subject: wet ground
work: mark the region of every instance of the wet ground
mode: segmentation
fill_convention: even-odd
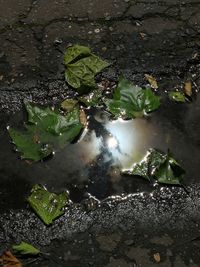
[[[0,12],[0,120],[1,124],[0,139],[0,167],[1,171],[0,190],[0,249],[3,250],[11,244],[24,240],[39,247],[50,255],[32,262],[30,266],[105,266],[109,267],[152,266],[194,266],[200,266],[199,245],[200,236],[199,227],[200,208],[199,199],[199,162],[200,130],[199,125],[200,109],[198,93],[200,82],[199,32],[200,28],[200,2],[191,0],[141,1],[88,0],[74,1],[48,1],[48,7],[45,1],[24,1],[2,0]],[[27,99],[42,104],[56,104],[66,97],[73,94],[64,81],[63,53],[69,43],[79,43],[88,45],[97,53],[114,64],[110,68],[97,77],[97,81],[106,80],[116,82],[121,71],[131,80],[139,85],[147,85],[143,74],[148,73],[156,77],[159,85],[159,93],[163,98],[161,108],[146,119],[138,119],[131,122],[112,121],[108,115],[100,109],[88,110],[89,122],[88,130],[78,143],[69,146],[62,151],[58,151],[52,159],[41,163],[30,165],[19,160],[19,155],[13,152],[6,130],[7,125],[21,126],[25,116],[23,109],[23,100]],[[129,167],[133,161],[139,161],[149,147],[156,147],[166,152],[170,147],[175,157],[187,171],[184,182],[189,193],[179,187],[156,187],[142,180],[120,175],[120,169]],[[28,195],[31,187],[36,183],[45,184],[49,190],[59,192],[67,188],[70,192],[71,198],[76,204],[69,208],[64,216],[59,219],[50,227],[45,227],[24,201]],[[194,97],[192,103],[176,104],[166,98],[166,90],[180,89],[188,78],[193,82]],[[160,254],[160,262],[156,261],[156,253]],[[33,259],[26,259],[27,264]],[[102,201],[100,207],[97,199]]]

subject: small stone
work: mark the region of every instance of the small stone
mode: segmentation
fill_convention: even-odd
[[[95,33],[99,33],[100,31],[100,29],[98,28],[94,30]]]
[[[128,246],[130,246],[134,244],[134,241],[130,239],[131,240],[125,240],[124,243]]]

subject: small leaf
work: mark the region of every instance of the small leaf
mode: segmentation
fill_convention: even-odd
[[[8,130],[9,134],[17,148],[17,150],[22,154],[21,158],[29,160],[38,161],[45,158],[51,154],[55,148],[63,148],[67,144],[74,140],[78,135],[83,127],[80,121],[79,115],[79,109],[75,108],[67,113],[68,114],[63,115],[56,111],[51,110],[49,107],[45,108],[41,108],[36,106],[29,103],[25,103],[28,114],[28,121],[25,125],[26,130],[22,131],[16,130],[9,127]]]
[[[86,105],[88,107],[92,106],[94,107],[100,105],[98,104],[102,104],[102,91],[98,89],[99,90],[95,90],[86,96],[83,96],[79,97],[79,101]]]
[[[177,102],[185,102],[186,100],[185,99],[185,95],[183,93],[175,91],[172,91],[168,93],[169,97],[173,100]]]
[[[157,96],[155,96],[151,89],[143,89],[139,87],[134,85],[130,82],[127,80],[123,78],[121,78],[117,87],[114,91],[113,98],[113,99],[106,100],[105,103],[107,105],[108,111],[109,111],[117,117],[121,117],[125,119],[130,119],[143,116],[147,113],[151,112],[158,108],[160,105],[160,98]]]
[[[50,193],[47,189],[38,185],[36,185],[32,188],[31,193],[30,197],[29,195],[28,201],[30,205],[36,213],[42,220],[44,223],[48,225],[52,223],[54,219],[64,214],[64,207],[70,202],[69,197],[67,192],[64,192],[58,195],[54,193]]]
[[[90,87],[96,87],[94,78],[96,74],[103,70],[105,68],[109,66],[109,63],[100,59],[100,58],[95,55],[91,53],[90,49],[87,47],[78,45],[74,45],[74,46],[68,48],[65,54],[64,59],[65,64],[66,68],[65,74],[65,78],[69,85],[71,85],[71,86],[79,91],[81,87],[85,88]]]
[[[153,256],[155,261],[158,263],[161,261],[160,253],[155,253]]]
[[[161,152],[154,149],[150,149],[145,156],[143,160],[139,163],[134,165],[132,169],[124,171],[121,173],[126,174],[140,176],[148,180],[154,179],[159,182],[157,183],[169,184],[173,184],[180,185],[185,172],[177,162],[171,157],[169,153],[165,154]]]
[[[158,85],[156,80],[153,76],[146,74],[145,73],[145,77],[153,89],[158,89]]]
[[[192,85],[191,81],[186,81],[184,85],[184,91],[187,96],[191,97],[192,95]]]
[[[29,244],[25,242],[21,242],[21,243],[17,245],[13,245],[12,248],[15,251],[13,252],[19,253],[23,255],[37,255],[42,252],[39,251],[41,250],[39,250],[30,244]]]
[[[78,101],[73,99],[65,99],[61,104],[61,106],[62,110],[67,111],[72,111],[78,103]]]
[[[9,251],[5,251],[0,257],[0,266],[5,267],[22,267],[22,265],[20,261]]]
[[[165,161],[166,162],[163,162],[157,170],[156,169],[155,176],[156,178],[159,183],[168,184],[180,185],[185,172],[177,162],[172,158],[168,155]]]

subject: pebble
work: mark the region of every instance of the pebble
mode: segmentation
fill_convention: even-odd
[[[100,29],[98,28],[94,30],[95,33],[99,33],[100,31]]]

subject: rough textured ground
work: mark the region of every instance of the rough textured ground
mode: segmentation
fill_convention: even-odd
[[[0,0],[0,114],[11,113],[22,108],[23,99],[27,99],[41,103],[56,103],[71,93],[64,80],[63,53],[68,45],[72,43],[79,43],[88,45],[98,54],[112,62],[113,66],[98,77],[97,81],[103,78],[116,81],[120,72],[124,72],[126,76],[138,84],[145,84],[144,73],[153,74],[159,82],[162,91],[174,88],[180,88],[185,80],[191,79],[197,92],[200,84],[200,63],[199,58],[200,34],[200,0],[168,0],[164,1],[154,0],[135,1],[131,0],[68,0],[48,1],[40,0],[36,1],[26,0]],[[51,256],[35,261],[32,266],[84,266],[128,267],[135,266],[148,267],[155,266],[170,267],[189,266],[196,267],[200,265],[199,246],[199,219],[200,213],[198,184],[190,187],[191,192],[189,196],[181,188],[159,190],[155,190],[151,197],[147,194],[131,196],[122,200],[114,200],[93,211],[88,211],[81,205],[71,209],[51,227],[45,227],[33,213],[28,210],[13,210],[1,215],[0,222],[0,238],[1,250],[5,249],[10,244],[23,239],[32,243],[51,253]],[[154,256],[155,252],[160,254],[160,262],[156,263]],[[63,242],[58,241],[63,238]]]

